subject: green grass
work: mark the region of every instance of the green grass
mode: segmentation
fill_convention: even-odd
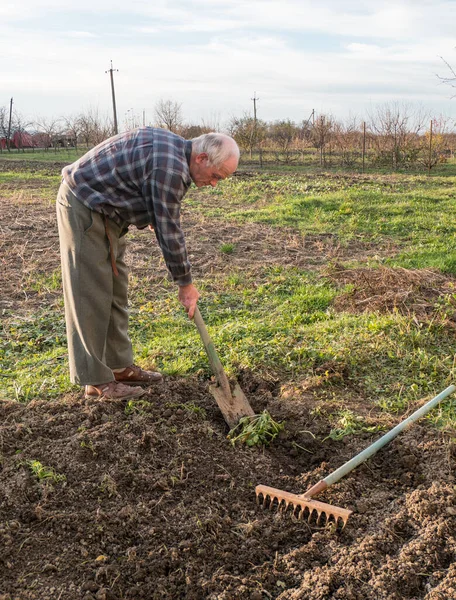
[[[72,148],[60,148],[55,150],[51,149],[46,150],[42,149],[37,149],[31,150],[27,148],[25,152],[21,151],[13,150],[10,152],[6,151],[0,152],[0,160],[17,161],[42,161],[51,163],[58,162],[65,162],[69,164],[75,161],[88,150],[85,148],[80,148],[76,149]]]
[[[362,179],[297,176],[279,176],[259,175],[248,180],[232,179],[222,183],[218,188],[205,192],[211,201],[207,204],[203,201],[193,202],[194,209],[207,216],[220,219],[230,219],[239,223],[253,222],[267,224],[277,228],[292,227],[306,234],[336,234],[341,244],[346,244],[355,239],[360,242],[384,244],[393,243],[401,249],[396,256],[385,261],[390,265],[411,268],[437,268],[447,273],[456,274],[456,226],[453,188],[456,184],[456,177],[395,176],[383,178],[368,177]]]
[[[351,391],[371,405],[393,413],[401,413],[420,398],[434,396],[455,379],[455,337],[453,331],[436,323],[422,324],[411,315],[366,313],[354,314],[334,311],[334,300],[345,291],[319,273],[289,266],[256,268],[255,275],[230,266],[230,251],[217,248],[225,254],[226,269],[196,282],[202,294],[200,308],[221,359],[228,373],[235,376],[242,369],[252,369],[259,377],[276,378],[282,383],[314,379],[319,367],[330,361],[345,375],[336,381],[322,377],[315,393],[319,399],[335,401],[342,390],[345,398]],[[418,268],[434,268],[456,274],[456,256],[453,187],[455,178],[413,176],[338,178],[322,176],[310,177],[295,173],[290,175],[263,175],[228,180],[213,190],[192,191],[186,203],[187,210],[217,220],[266,223],[280,230],[289,226],[308,234],[325,233],[336,234],[341,245],[354,241],[397,248],[386,262],[390,265]],[[54,398],[75,388],[69,382],[62,306],[54,304],[20,317],[5,309],[2,319],[2,338],[0,342],[0,396],[25,402],[35,397]],[[146,288],[133,277],[131,288],[131,335],[137,360],[143,367],[155,366],[169,376],[210,375],[208,360],[196,329],[178,303],[174,286],[166,283],[151,301]],[[365,426],[348,405],[340,420],[333,423],[334,435],[353,434]],[[60,286],[60,274],[55,272],[31,274],[30,289],[56,291]],[[432,414],[432,421],[439,426],[456,425],[456,401],[450,400]],[[21,173],[0,173],[0,183],[20,185],[29,180]],[[56,185],[56,176],[48,175],[45,191]],[[359,266],[375,266],[383,260],[376,259]],[[144,409],[140,405],[132,404],[128,410]]]
[[[38,397],[53,398],[57,397],[63,392],[71,388],[67,373],[68,367],[65,330],[62,311],[51,307],[25,317],[19,318],[12,314],[5,314],[3,320],[0,341],[0,396],[14,399],[18,401],[25,402]]]
[[[454,334],[437,325],[422,326],[397,313],[385,315],[366,313],[360,315],[337,313],[331,308],[331,301],[339,292],[324,282],[314,283],[310,274],[284,269],[278,274],[267,270],[263,272],[261,285],[218,296],[205,293],[201,302],[201,310],[222,361],[228,371],[234,374],[240,369],[250,368],[260,375],[272,375],[282,380],[310,377],[318,366],[331,361],[348,369],[349,377],[347,384],[361,387],[369,401],[391,411],[402,410],[410,402],[443,389],[455,376],[454,353]],[[152,320],[139,312],[132,321],[132,336],[142,361],[154,360],[161,369],[173,373],[209,373],[206,356],[194,326],[174,302],[169,303],[164,307],[156,306],[158,318]]]

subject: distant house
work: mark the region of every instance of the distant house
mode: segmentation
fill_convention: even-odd
[[[51,148],[62,148],[77,147],[77,140],[75,136],[67,132],[64,132],[53,135],[43,132],[34,132],[30,133],[23,131],[17,131],[12,134],[10,142],[10,149],[42,148],[46,149]],[[8,146],[6,137],[0,137],[0,150],[5,150]]]
[[[75,136],[70,133],[60,133],[53,138],[53,143],[54,147],[77,147],[77,140]]]
[[[24,132],[15,131],[13,134],[10,141],[10,149],[17,149],[32,148],[37,146],[31,134]],[[0,139],[0,147],[2,150],[7,149],[8,145],[6,136]]]

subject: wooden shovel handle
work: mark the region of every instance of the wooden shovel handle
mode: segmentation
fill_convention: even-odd
[[[208,356],[211,366],[217,381],[220,386],[224,391],[229,399],[231,396],[231,391],[229,382],[215,349],[214,345],[210,337],[200,312],[197,306],[194,313],[194,321],[196,325]]]

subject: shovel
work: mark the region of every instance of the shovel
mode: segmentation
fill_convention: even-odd
[[[211,393],[214,397],[222,413],[224,418],[230,429],[234,428],[242,417],[251,416],[255,414],[238,383],[237,382],[232,392],[230,384],[219,359],[214,346],[198,308],[196,307],[194,315],[194,321],[197,327],[209,359],[217,384],[210,384],[209,389]]]

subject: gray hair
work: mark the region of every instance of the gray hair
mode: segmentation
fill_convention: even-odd
[[[208,155],[209,164],[213,165],[217,168],[221,166],[224,162],[233,156],[239,159],[240,153],[238,146],[233,138],[225,134],[212,132],[210,133],[204,134],[192,139],[192,153],[198,154],[205,153]]]

